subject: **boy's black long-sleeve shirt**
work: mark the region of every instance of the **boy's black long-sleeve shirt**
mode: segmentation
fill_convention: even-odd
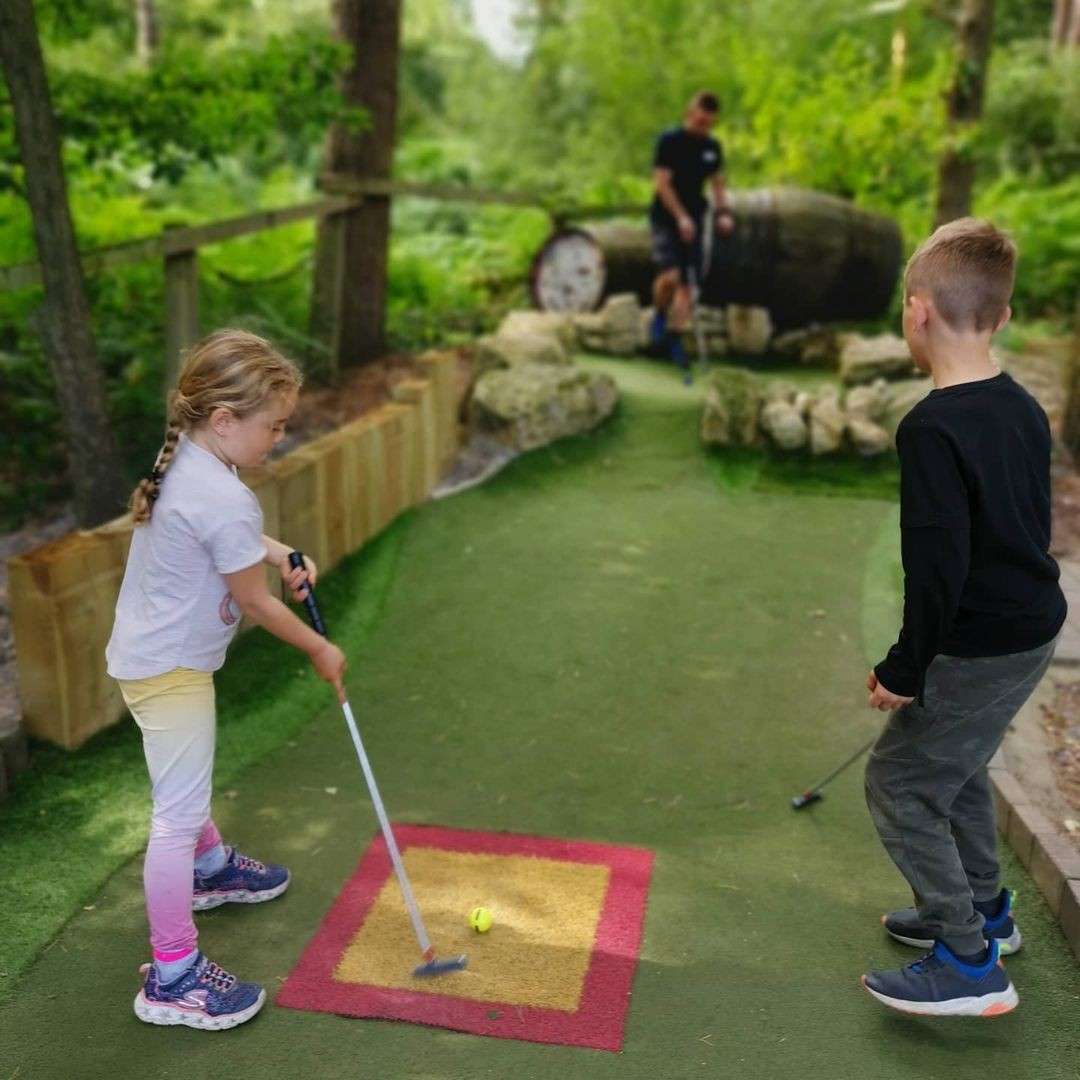
[[[901,465],[901,546],[905,580],[903,625],[898,641],[874,670],[880,683],[894,694],[922,699],[926,669],[937,654],[969,657],[1001,655],[1034,649],[1055,637],[1065,620],[1066,602],[1058,583],[1059,569],[1049,552],[1051,512],[1050,465],[1051,440],[1047,416],[1032,396],[1003,372],[991,378],[933,390],[907,414],[897,430],[897,448]]]

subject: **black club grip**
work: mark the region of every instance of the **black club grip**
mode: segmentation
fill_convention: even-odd
[[[327,631],[322,619],[314,594],[313,588],[307,584],[305,595],[303,599],[313,629],[323,637],[328,637]],[[288,557],[291,568],[305,568],[304,558],[301,552],[293,550]]]

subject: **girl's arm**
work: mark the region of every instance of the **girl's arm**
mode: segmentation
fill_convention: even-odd
[[[343,677],[346,667],[346,658],[337,646],[311,629],[280,600],[270,594],[261,562],[243,570],[222,576],[242,613],[280,639],[307,653],[319,676],[333,685],[338,692],[339,700],[344,700]]]

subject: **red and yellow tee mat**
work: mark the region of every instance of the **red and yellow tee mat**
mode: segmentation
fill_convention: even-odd
[[[521,835],[395,824],[394,831],[428,929],[440,958],[467,953],[468,968],[435,978],[417,979],[411,974],[421,958],[382,836],[373,841],[277,996],[279,1006],[359,1017],[402,1020],[488,1036],[616,1051],[620,1050],[641,938],[653,861],[652,852],[637,848]],[[494,922],[491,931],[479,935],[468,926],[468,913],[479,905],[491,910]]]

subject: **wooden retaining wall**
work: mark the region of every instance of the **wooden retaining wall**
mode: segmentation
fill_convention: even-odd
[[[427,499],[452,460],[458,445],[457,359],[455,354],[432,352],[418,358],[423,374],[395,385],[393,399],[375,411],[302,446],[262,470],[243,476],[262,506],[266,533],[310,554],[324,573],[380,532],[403,511]],[[126,515],[92,530],[79,531],[9,561],[9,596],[24,726],[29,734],[72,750],[126,713],[116,685],[105,673],[105,653],[133,527]],[[277,570],[267,567],[268,579],[276,591],[280,578]]]

